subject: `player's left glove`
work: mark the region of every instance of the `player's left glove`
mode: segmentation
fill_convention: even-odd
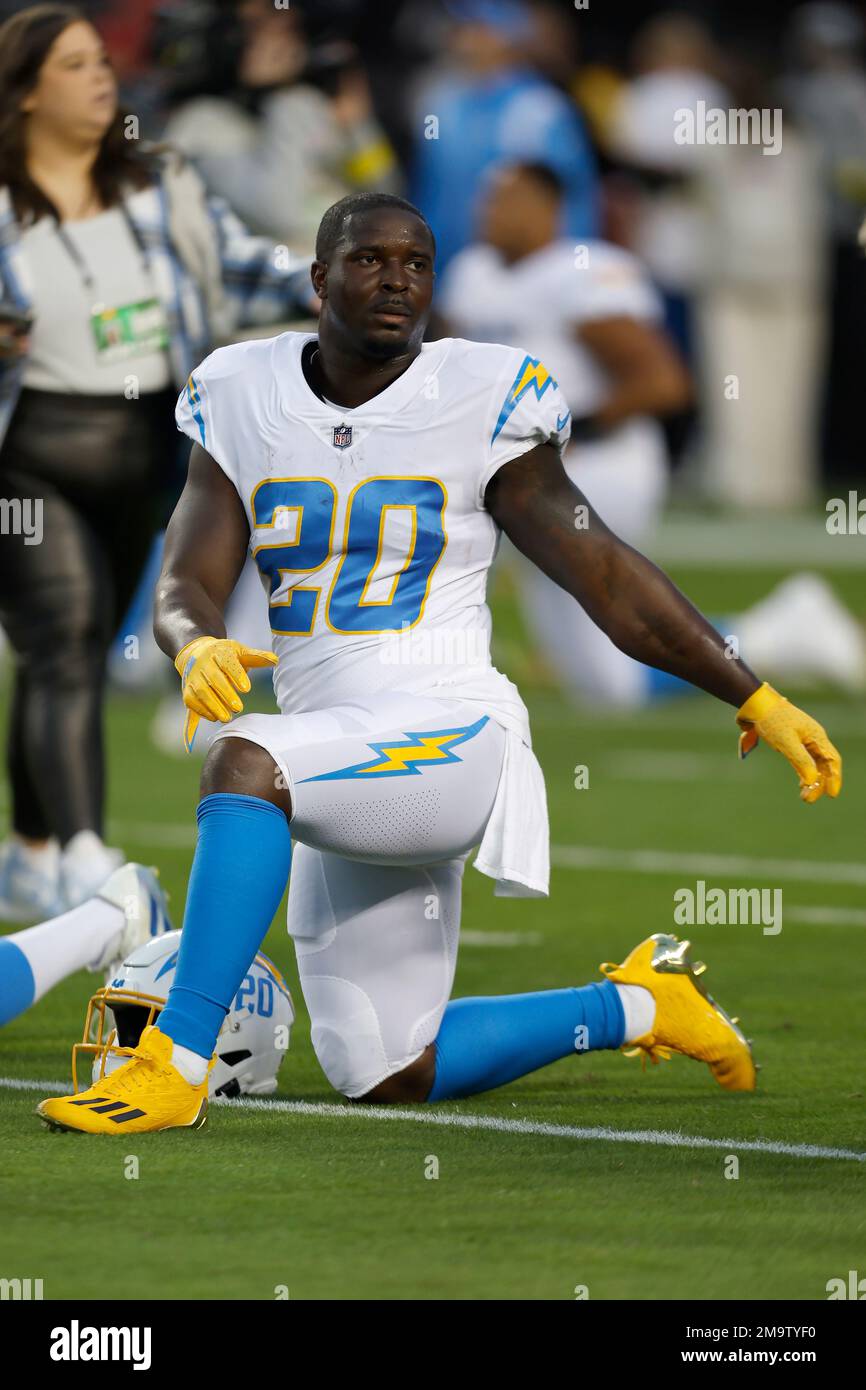
[[[185,749],[190,752],[200,717],[227,722],[244,708],[238,692],[247,693],[252,687],[246,670],[276,664],[278,659],[274,653],[250,648],[233,639],[202,636],[187,644],[177,655],[174,663],[182,682],[183,701],[188,710],[184,732]]]
[[[801,799],[808,803],[816,802],[825,792],[832,797],[838,796],[842,783],[841,757],[820,724],[788,701],[765,682],[749,698],[738,711],[736,718],[742,732],[739,739],[739,757],[744,758],[763,739],[785,757],[799,776]]]

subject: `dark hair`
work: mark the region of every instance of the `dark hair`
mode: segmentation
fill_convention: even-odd
[[[59,219],[58,211],[50,199],[32,180],[27,169],[25,131],[27,116],[21,111],[21,103],[34,88],[41,68],[54,42],[74,22],[90,22],[86,15],[74,7],[60,4],[39,4],[13,15],[0,26],[0,187],[8,187],[18,219],[38,218],[48,213]],[[153,173],[146,160],[125,137],[123,117],[119,109],[102,140],[92,173],[95,186],[105,206],[116,205],[129,184],[140,188],[152,181]]]
[[[411,203],[396,195],[368,191],[347,195],[329,208],[322,217],[316,236],[316,260],[326,261],[342,237],[347,220],[353,215],[370,211],[383,207],[393,207],[412,214],[427,228],[435,249],[435,236],[427,220],[419,209]]]
[[[543,189],[550,197],[560,201],[565,195],[565,183],[561,176],[549,165],[539,161],[516,161],[508,163],[507,167],[512,171],[523,177],[530,179]]]

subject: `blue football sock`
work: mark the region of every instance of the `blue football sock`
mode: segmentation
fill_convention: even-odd
[[[179,1044],[208,1059],[212,1056],[216,1037],[236,993],[269,928],[285,888],[291,866],[291,835],[284,812],[269,802],[250,796],[221,793],[204,797],[197,809],[199,833],[190,879],[175,979],[158,1022],[159,1029]]]
[[[436,1063],[435,1079],[428,1101],[436,1101],[487,1091],[576,1052],[618,1048],[624,1040],[625,1016],[615,984],[605,981],[576,988],[509,996],[459,999],[448,1003],[435,1045]]]
[[[4,1025],[29,1008],[33,1002],[35,994],[34,978],[31,967],[24,952],[9,939],[0,939],[0,1026]]]

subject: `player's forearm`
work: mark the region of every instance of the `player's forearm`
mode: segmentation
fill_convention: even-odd
[[[661,418],[685,408],[690,398],[688,379],[684,372],[660,370],[656,373],[624,378],[617,382],[593,417],[600,431],[605,432],[636,416],[650,416]]]
[[[762,682],[734,654],[728,655],[722,638],[655,564],[611,533],[586,498],[569,480],[555,451],[546,443],[505,465],[494,474],[484,496],[488,510],[518,549],[575,599],[620,649],[639,662],[667,671],[739,708]]]
[[[612,536],[599,578],[582,600],[590,615],[621,650],[634,659],[670,673],[739,708],[762,682],[729,648],[721,636],[662,571],[646,557]]]
[[[202,636],[226,637],[226,631],[223,615],[218,605],[208,594],[200,581],[192,578],[162,574],[155,591],[153,632],[160,649],[173,660],[179,651],[196,638]]]
[[[615,315],[609,318],[590,320],[577,328],[577,339],[603,373],[607,386],[604,399],[598,404],[591,417],[598,430],[608,430],[635,416],[663,417],[684,408],[690,400],[692,389],[689,371],[673,344],[659,327],[635,318]]]

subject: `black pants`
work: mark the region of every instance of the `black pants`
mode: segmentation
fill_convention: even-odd
[[[83,828],[102,834],[105,788],[102,717],[107,653],[136,586],[160,519],[162,480],[168,476],[177,438],[173,421],[174,391],[160,392],[134,400],[111,397],[75,396],[24,390],[0,452],[0,499],[6,499],[4,519],[16,517],[14,498],[21,500],[23,517],[38,518],[37,502],[42,503],[42,538],[31,544],[6,521],[0,540],[0,620],[16,656],[6,763],[12,787],[13,829],[30,838],[57,836],[62,844]]]

